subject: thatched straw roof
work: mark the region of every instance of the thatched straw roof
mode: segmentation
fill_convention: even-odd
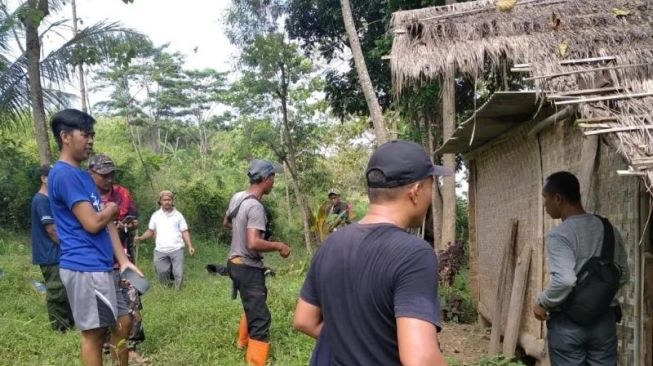
[[[482,0],[393,13],[392,30],[395,35],[390,59],[395,90],[399,94],[403,88],[427,79],[438,79],[447,72],[458,72],[474,77],[482,77],[487,62],[497,67],[503,63],[513,64],[513,71],[522,73],[533,80],[536,91],[547,97],[556,94],[555,102],[561,106],[570,102],[577,106],[581,118],[595,121],[601,116],[601,129],[618,139],[621,152],[636,172],[646,176],[649,187],[653,181],[653,0],[518,0],[514,9],[508,13],[497,11],[494,0]],[[598,101],[582,101],[583,98],[598,98]],[[569,92],[578,93],[570,97]]]

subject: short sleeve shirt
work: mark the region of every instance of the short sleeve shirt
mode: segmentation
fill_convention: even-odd
[[[52,241],[45,229],[46,225],[54,224],[54,219],[51,212],[49,200],[47,196],[41,193],[36,193],[32,199],[31,208],[31,231],[33,264],[40,265],[51,265],[58,264],[60,259],[60,247]]]
[[[128,216],[138,216],[138,211],[136,207],[135,203],[128,189],[122,186],[118,185],[114,185],[111,192],[105,195],[102,195],[101,199],[103,203],[109,202],[113,202],[117,204],[119,208],[118,219],[120,221],[124,220]]]
[[[303,300],[321,308],[324,319],[324,326],[328,331],[327,344],[331,347],[332,365],[383,365],[400,364],[397,337],[396,317],[406,317],[420,319],[441,327],[438,291],[438,264],[434,251],[425,241],[393,225],[387,224],[376,224],[370,225],[352,224],[330,235],[314,257],[300,295]]]
[[[151,217],[149,223],[148,228],[156,233],[155,246],[156,251],[163,253],[168,253],[184,248],[184,243],[182,233],[188,230],[188,225],[183,215],[177,209],[173,208],[170,212],[166,212],[162,209],[157,210]]]
[[[236,216],[232,218],[232,237],[229,258],[242,257],[244,264],[255,267],[263,268],[262,255],[258,252],[247,248],[247,229],[254,229],[265,232],[267,221],[265,210],[261,202],[254,198],[246,198],[251,195],[248,191],[243,191],[235,194],[230,201],[226,215],[230,215],[234,210],[238,209]]]
[[[59,160],[51,170],[48,177],[48,194],[58,236],[60,240],[61,253],[60,268],[83,272],[108,272],[113,270],[113,250],[110,237],[106,228],[94,234],[86,231],[73,213],[72,208],[80,202],[89,202],[97,213],[101,210],[101,202],[98,190],[89,173],[65,162]]]

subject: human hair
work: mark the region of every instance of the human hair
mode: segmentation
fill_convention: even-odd
[[[372,188],[368,187],[368,196],[370,203],[375,204],[392,201],[396,200],[411,184],[390,188]],[[368,186],[371,185],[386,183],[386,176],[380,169],[372,169],[367,174],[367,178]]]
[[[565,171],[560,171],[547,176],[543,189],[546,192],[551,195],[559,194],[561,196],[567,201],[572,204],[578,204],[581,202],[580,185],[576,176],[569,172]]]
[[[256,184],[258,184],[262,182],[270,177],[275,175],[275,173],[272,173],[268,175],[264,177],[263,177],[258,174],[249,177],[249,183],[253,185]]]
[[[51,120],[51,129],[58,147],[61,151],[62,145],[61,132],[71,132],[75,130],[79,130],[85,132],[91,132],[96,121],[93,117],[86,113],[75,109],[64,109],[54,115]]]

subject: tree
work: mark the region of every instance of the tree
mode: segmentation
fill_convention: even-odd
[[[93,64],[107,56],[108,49],[117,42],[128,42],[132,39],[140,37],[138,33],[122,28],[116,23],[98,23],[81,31],[59,48],[42,57],[41,40],[43,35],[39,33],[39,27],[50,11],[59,11],[61,4],[58,0],[30,0],[13,11],[9,11],[5,1],[0,0],[0,8],[3,12],[0,16],[0,73],[0,115],[5,123],[15,121],[25,116],[25,109],[31,105],[40,161],[44,164],[50,163],[51,155],[45,111],[46,107],[64,105],[69,96],[60,90],[43,88],[42,80],[56,86],[71,80],[71,70],[80,63]],[[13,35],[22,52],[16,57],[11,57],[7,40],[9,34]],[[65,22],[57,22],[49,26],[47,32],[60,26]]]
[[[293,119],[291,107],[293,103],[291,92],[301,80],[309,76],[313,70],[310,61],[301,55],[297,46],[288,41],[282,23],[278,20],[287,12],[286,3],[282,0],[271,0],[260,2],[255,2],[244,0],[234,0],[228,14],[227,22],[231,27],[227,35],[233,43],[242,48],[241,63],[241,71],[243,75],[240,82],[243,90],[256,91],[252,96],[259,95],[256,99],[277,106],[278,123],[283,149],[275,149],[276,156],[287,165],[290,178],[302,216],[305,245],[310,252],[312,243],[309,206],[302,186],[300,174],[300,161],[295,140],[293,134],[294,130],[300,128],[302,121]]]
[[[365,96],[366,103],[367,103],[377,139],[377,144],[384,144],[387,140],[386,131],[382,111],[377,99],[367,68],[352,15],[351,6],[349,0],[341,0],[341,5],[344,24],[355,64],[361,87]]]

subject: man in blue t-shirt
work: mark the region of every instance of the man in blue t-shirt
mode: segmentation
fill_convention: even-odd
[[[51,121],[51,128],[60,151],[60,158],[51,170],[48,177],[48,193],[61,248],[60,275],[66,289],[76,325],[82,331],[81,346],[81,357],[83,365],[101,365],[104,336],[109,328],[113,329],[117,316],[117,304],[113,273],[114,256],[119,264],[121,272],[129,267],[142,276],[140,270],[128,260],[122,249],[117,230],[113,221],[119,210],[115,203],[109,202],[102,207],[99,193],[93,180],[87,171],[80,169],[81,163],[88,158],[92,150],[95,134],[93,128],[95,121],[89,114],[73,109],[66,109],[55,114]],[[119,357],[119,365],[127,365],[127,347],[120,347],[121,342],[116,331],[112,333],[113,357]],[[117,356],[115,350],[122,351]]]
[[[44,278],[46,289],[46,300],[49,319],[53,330],[65,331],[72,328],[74,324],[72,313],[68,300],[67,295],[59,274],[59,265],[60,255],[59,240],[56,233],[47,193],[47,177],[50,169],[50,165],[44,165],[39,168],[41,185],[40,190],[34,195],[31,205],[31,223],[32,257],[33,264],[39,265]]]
[[[430,204],[434,176],[451,176],[453,172],[433,164],[421,145],[406,141],[393,141],[382,145],[371,156],[366,173],[370,206],[362,220],[333,233],[316,253],[301,292],[294,319],[295,328],[319,341],[311,363],[317,365],[447,365],[439,348],[437,332],[441,327],[438,291],[438,267],[436,255],[427,242],[405,231],[421,225]]]

